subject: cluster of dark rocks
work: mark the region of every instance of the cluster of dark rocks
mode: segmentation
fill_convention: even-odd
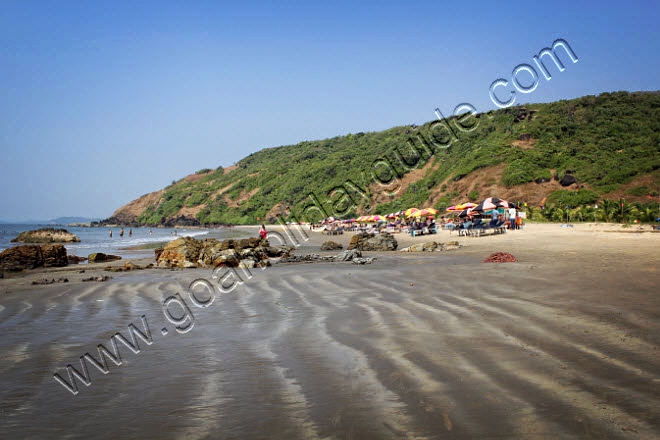
[[[406,248],[400,249],[400,252],[437,252],[454,250],[463,246],[456,241],[451,241],[447,243],[442,243],[433,241],[429,241],[424,243],[418,243],[410,246]]]
[[[333,256],[321,256],[317,254],[293,255],[280,259],[280,263],[299,263],[322,262],[331,262],[344,261],[359,265],[366,264],[370,264],[377,259],[374,257],[363,258],[360,249],[350,249]]]
[[[107,275],[102,275],[100,276],[92,276],[85,278],[84,278],[80,281],[87,282],[104,282],[109,280],[113,278],[112,277]]]
[[[47,285],[57,283],[68,283],[69,279],[66,277],[60,277],[56,279],[44,279],[32,281],[31,285]]]

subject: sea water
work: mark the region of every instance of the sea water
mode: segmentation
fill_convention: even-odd
[[[120,237],[120,227],[109,228],[97,227],[69,227],[53,225],[18,224],[0,224],[0,251],[23,243],[14,243],[10,241],[22,232],[48,227],[57,228],[63,228],[74,234],[81,240],[77,243],[64,243],[68,254],[85,257],[94,252],[101,252],[121,256],[125,258],[145,258],[154,256],[154,249],[160,243],[166,242],[185,236],[201,238],[213,231],[213,236],[221,239],[232,235],[232,231],[227,228],[212,229],[160,228],[152,228],[144,227],[132,228],[132,232],[129,236],[130,228],[124,228],[124,236]],[[110,238],[109,230],[113,230]]]

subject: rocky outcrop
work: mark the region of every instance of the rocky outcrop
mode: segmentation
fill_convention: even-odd
[[[45,244],[41,246],[41,250],[44,261],[43,266],[46,267],[64,267],[68,265],[67,250],[63,245],[59,244]]]
[[[328,251],[339,250],[343,249],[343,245],[330,240],[328,240],[321,245],[320,250],[324,251]]]
[[[291,248],[278,246],[273,248],[268,241],[253,237],[239,240],[232,239],[221,241],[214,239],[197,240],[191,237],[182,237],[167,244],[164,248],[156,250],[156,259],[159,267],[181,267],[185,268],[202,267],[237,267],[241,265],[246,268],[258,266],[263,267],[268,265],[268,259],[286,256],[290,255]]]
[[[40,228],[42,229],[33,230],[20,233],[18,236],[11,240],[11,242],[32,243],[63,243],[80,242],[79,238],[65,229],[45,228]]]
[[[433,241],[422,243],[418,243],[402,249],[400,249],[400,252],[436,252],[452,250],[462,247],[458,242],[454,241],[446,243],[440,243]]]
[[[73,255],[68,255],[67,258],[68,264],[78,264],[86,261],[89,259],[86,257],[81,257]]]
[[[123,266],[108,266],[104,268],[105,271],[114,272],[124,272],[136,270],[141,270],[145,269],[145,267],[140,266],[128,261],[129,262],[125,262]],[[149,264],[146,268],[152,268],[154,264]]]
[[[0,253],[0,269],[6,271],[18,271],[26,269],[33,269],[41,267],[65,267],[68,263],[66,249],[62,244],[45,244],[43,245],[22,245],[7,249]]]
[[[187,267],[197,267],[197,261],[199,257],[202,246],[201,242],[191,237],[182,237],[168,243],[164,248],[158,259],[159,267],[161,262],[168,262],[170,266]]]
[[[88,258],[88,262],[90,263],[107,262],[112,261],[119,260],[122,258],[119,256],[97,252],[99,253],[95,253],[89,254]]]
[[[355,234],[352,238],[347,248],[348,250],[355,249],[363,251],[393,251],[397,249],[398,243],[392,235],[386,232],[382,232],[377,235],[373,234],[363,233]]]
[[[289,256],[281,259],[280,263],[298,263],[321,262],[336,262],[340,261],[351,262],[358,265],[369,264],[377,260],[375,257],[363,258],[360,250],[356,249],[349,250],[346,250],[334,256],[321,256],[317,254],[309,254],[297,256]]]

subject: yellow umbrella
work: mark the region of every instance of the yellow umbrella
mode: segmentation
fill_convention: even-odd
[[[420,210],[416,208],[408,208],[404,213],[405,216],[408,217],[412,217],[417,215],[417,214]]]
[[[438,211],[436,209],[432,208],[425,208],[420,211],[419,216],[425,216],[432,215],[436,215]]]

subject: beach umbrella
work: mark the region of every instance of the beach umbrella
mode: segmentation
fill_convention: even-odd
[[[476,206],[476,204],[469,202],[451,206],[447,209],[447,211],[454,212],[460,212],[470,208],[472,208]]]
[[[374,215],[372,216],[370,221],[375,222],[385,221],[385,217],[383,216],[378,215]]]
[[[395,213],[390,213],[385,216],[385,218],[389,219],[393,219],[397,217],[397,214]]]
[[[490,197],[485,199],[479,204],[472,208],[474,212],[475,211],[480,212],[487,211],[495,209],[502,208],[516,207],[516,205],[505,200],[494,197]]]
[[[467,216],[471,216],[475,214],[477,214],[476,213],[473,208],[469,208],[460,212],[458,215],[459,218],[463,218]]]
[[[436,215],[438,211],[436,209],[432,208],[425,208],[420,211],[418,215],[421,216],[423,216]]]
[[[405,216],[407,217],[411,217],[416,216],[416,215],[420,210],[416,208],[408,208],[404,213]]]

